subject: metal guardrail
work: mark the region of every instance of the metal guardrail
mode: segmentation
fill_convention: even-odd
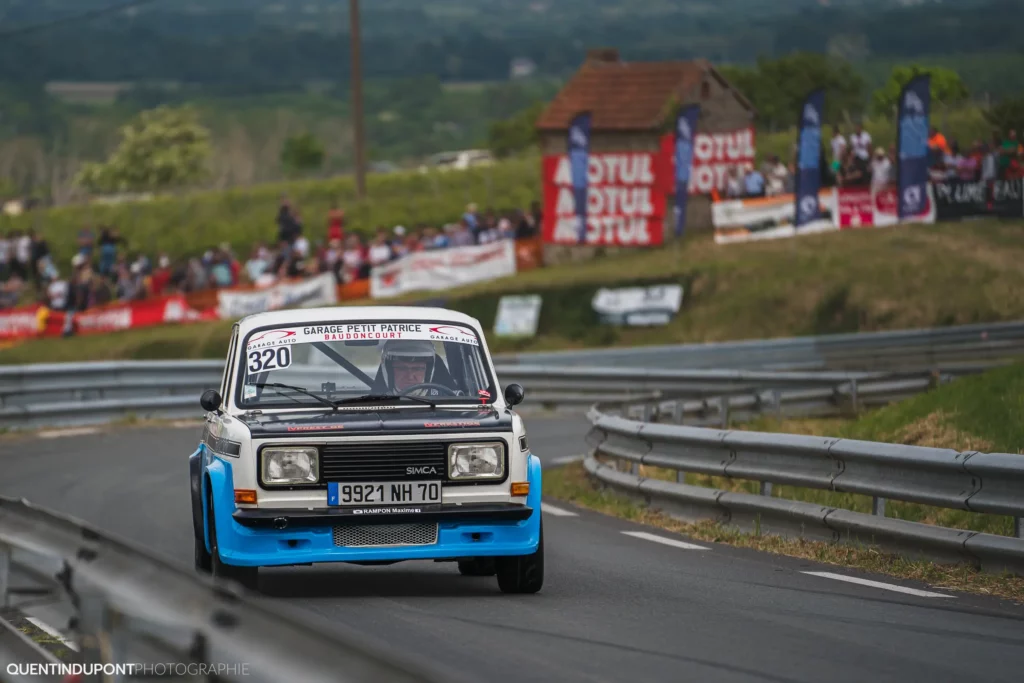
[[[0,428],[21,429],[58,425],[65,426],[105,422],[129,416],[171,418],[198,416],[198,398],[203,391],[220,385],[222,365],[219,361],[138,361],[0,366]],[[819,389],[829,396],[840,386],[849,386],[855,395],[860,384],[885,380],[915,382],[923,388],[928,387],[932,371],[905,373],[879,372],[778,372],[704,369],[668,370],[581,367],[563,368],[517,365],[496,367],[503,383],[518,382],[527,387],[527,406],[565,406],[586,407],[598,402],[616,402],[660,398],[701,398],[779,388]],[[977,372],[991,364],[975,364],[945,368],[942,372],[950,377]],[[316,370],[317,378],[322,378],[322,370]]]
[[[592,477],[608,486],[643,498],[650,505],[689,520],[712,519],[743,528],[833,541],[854,540],[944,560],[968,560],[990,571],[1024,572],[1024,455],[971,452],[810,436],[722,430],[633,420],[603,412],[597,405],[587,413],[593,427],[590,437],[598,442],[583,464]],[[886,500],[896,500],[964,511],[1013,516],[1015,538],[900,520],[885,516]],[[873,515],[771,496],[774,484],[872,496]],[[683,484],[685,472],[759,482],[760,495]],[[641,467],[666,468],[677,472],[675,482],[645,476]],[[628,473],[601,459],[629,463]]]
[[[0,607],[17,606],[17,602],[38,603],[43,596],[62,600],[73,615],[80,650],[74,663],[93,668],[107,664],[110,677],[86,676],[85,681],[125,680],[125,674],[173,674],[163,680],[210,680],[278,683],[282,681],[426,682],[443,680],[420,665],[396,663],[394,654],[376,651],[375,647],[334,636],[236,592],[235,587],[170,564],[140,548],[129,545],[80,522],[13,499],[0,497]],[[5,630],[0,636],[0,655],[31,654],[31,646]],[[0,672],[0,680],[12,680],[6,666]],[[120,664],[120,674],[110,668]],[[125,665],[139,666],[129,671]]]
[[[569,351],[495,355],[495,363],[569,367],[573,366],[687,368],[720,368],[776,370],[835,370],[846,369],[869,370],[912,370],[969,362],[1024,357],[1024,321],[977,324],[941,328],[725,342],[604,349],[576,349]]]

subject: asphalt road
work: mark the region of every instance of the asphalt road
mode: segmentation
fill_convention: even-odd
[[[561,505],[545,514],[546,580],[543,592],[532,596],[502,596],[493,578],[464,578],[451,564],[405,563],[385,567],[325,566],[267,571],[261,577],[263,591],[282,607],[328,628],[374,639],[404,656],[438,665],[449,680],[473,682],[574,681],[761,681],[818,683],[822,681],[1020,681],[1024,667],[1024,608],[996,599],[949,593],[911,582],[859,574],[811,562],[701,542]],[[60,438],[0,439],[0,493],[22,497],[77,516],[151,548],[184,565],[191,565],[191,538],[186,459],[198,440],[198,427],[132,429]],[[527,421],[532,449],[547,462],[583,452],[584,419],[531,417]],[[825,572],[877,581],[888,588],[850,583],[804,572]],[[895,592],[892,587],[926,591],[952,597]],[[681,545],[669,545],[629,533],[649,534]]]

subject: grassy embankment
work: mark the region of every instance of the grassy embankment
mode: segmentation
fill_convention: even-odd
[[[784,420],[762,419],[738,428],[882,441],[955,449],[1021,453],[1024,448],[1024,427],[1018,419],[1024,407],[1024,366],[1019,364],[957,381],[928,393],[866,414],[855,420]],[[867,547],[744,534],[711,522],[686,524],[638,505],[626,497],[594,487],[578,463],[568,467],[545,472],[545,495],[599,511],[665,528],[707,541],[722,542],[925,581],[934,585],[1024,600],[1024,579],[984,575],[967,566],[952,566],[908,560]],[[889,500],[886,516],[907,520],[1005,535],[1012,533],[1012,520],[1008,517],[971,513]],[[777,485],[772,492],[773,496],[870,513],[871,497]],[[755,494],[757,484],[753,482],[690,474],[687,483]],[[657,468],[640,468],[646,477],[674,479],[674,472]]]
[[[719,247],[703,234],[664,249],[602,257],[589,262],[542,269],[439,294],[449,307],[477,316],[487,330],[492,329],[499,296],[512,293],[539,293],[544,295],[538,337],[522,340],[488,338],[495,352],[713,341],[935,326],[1014,319],[1024,316],[1024,231],[1019,223],[982,222],[855,231]],[[82,360],[168,358],[222,358],[231,324],[219,322],[155,328],[93,337],[31,341],[0,352],[0,364]],[[675,281],[685,285],[683,308],[674,321],[666,327],[643,329],[614,328],[598,324],[589,302],[599,287]],[[399,304],[424,297],[407,297]]]
[[[275,218],[281,194],[287,194],[300,211],[310,240],[322,239],[326,235],[327,214],[332,201],[337,201],[346,213],[347,226],[368,233],[378,226],[413,225],[422,222],[438,225],[459,219],[469,202],[477,202],[481,210],[492,204],[497,210],[528,208],[531,201],[540,199],[539,160],[534,155],[472,170],[428,173],[400,172],[385,175],[369,174],[366,199],[357,202],[353,179],[349,176],[328,179],[266,184],[240,189],[198,192],[180,196],[161,196],[148,201],[106,205],[69,206],[12,217],[0,215],[0,232],[33,227],[47,238],[59,264],[66,264],[74,253],[78,231],[85,226],[117,226],[127,241],[129,250],[140,250],[151,254],[163,251],[174,257],[195,256],[225,241],[244,259],[257,241],[273,242],[276,238]]]

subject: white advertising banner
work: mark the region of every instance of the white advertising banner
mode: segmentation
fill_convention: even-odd
[[[794,226],[795,198],[793,194],[786,194],[773,197],[729,200],[717,202],[712,205],[712,218],[715,242],[719,244],[791,237],[804,234],[835,231],[839,228],[834,219],[836,202],[834,189],[824,189],[819,192],[819,206],[820,218],[802,226],[798,229]]]
[[[499,301],[495,325],[495,333],[499,336],[522,336],[531,337],[536,335],[542,299],[540,295],[528,295],[516,296],[508,295],[502,297]]]
[[[337,303],[337,288],[333,273],[325,273],[318,276],[298,282],[276,284],[261,290],[241,292],[225,290],[218,292],[218,316],[222,319],[236,319],[252,314],[288,308],[326,306]]]
[[[373,268],[371,272],[370,293],[372,298],[386,298],[417,291],[436,291],[516,274],[516,261],[515,244],[514,240],[502,240],[490,244],[475,246],[460,247],[412,253],[396,261]]]
[[[677,284],[616,289],[601,289],[595,294],[591,305],[604,324],[638,326],[665,325],[679,312],[683,296],[683,287]]]

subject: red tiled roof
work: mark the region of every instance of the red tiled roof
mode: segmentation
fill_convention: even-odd
[[[681,99],[702,80],[704,73],[712,68],[706,60],[686,62],[627,62],[590,60],[585,63],[542,113],[536,123],[537,130],[566,130],[574,116],[584,111],[590,111],[592,115],[592,128],[599,130],[648,130],[663,124],[666,107],[674,95]]]

